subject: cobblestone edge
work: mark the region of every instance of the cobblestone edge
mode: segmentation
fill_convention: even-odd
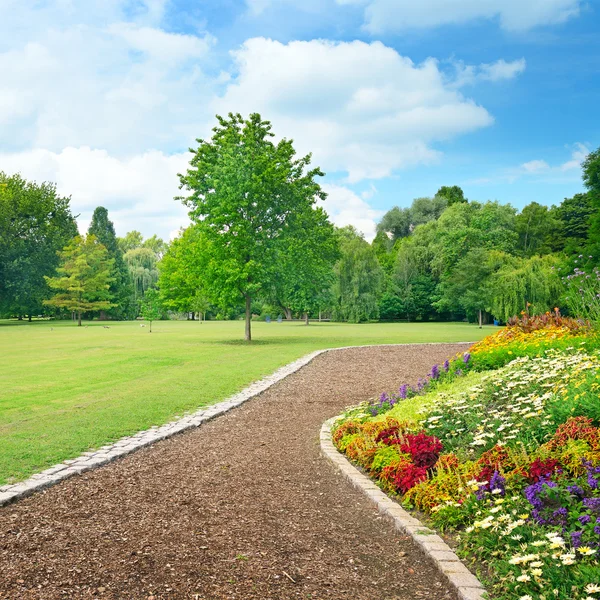
[[[316,357],[327,352],[374,346],[410,346],[456,344],[464,342],[444,342],[442,343],[410,344],[390,344],[340,347],[314,351],[280,368],[270,375],[263,378],[223,401],[198,410],[161,426],[154,426],[130,436],[124,437],[113,444],[103,446],[98,450],[85,452],[77,458],[64,461],[30,477],[22,482],[0,486],[0,507],[7,505],[36,492],[43,490],[71,477],[107,464],[145,447],[190,429],[195,428],[208,421],[227,412],[262,393],[272,386],[308,364]]]
[[[486,598],[484,588],[480,581],[473,575],[454,552],[435,531],[425,526],[382,491],[371,479],[356,468],[337,449],[332,442],[331,430],[335,417],[323,423],[320,434],[320,445],[323,455],[330,460],[353,485],[367,495],[372,502],[376,504],[380,512],[393,520],[396,528],[403,533],[410,536],[416,544],[431,560],[456,592],[460,600],[482,600]]]

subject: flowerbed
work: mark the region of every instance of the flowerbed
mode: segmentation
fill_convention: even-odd
[[[398,495],[404,504],[424,512],[436,528],[454,534],[460,555],[477,563],[493,599],[546,600],[553,598],[580,600],[600,599],[600,351],[582,349],[593,344],[593,336],[586,336],[585,343],[537,351],[538,328],[510,338],[504,331],[477,345],[470,354],[433,369],[427,381],[414,388],[402,387],[399,392],[349,410],[334,427],[333,439],[338,449],[369,472],[387,492]],[[520,356],[497,370],[476,373],[477,361],[487,352],[513,345],[516,336],[522,346],[532,348],[531,356]],[[581,338],[582,332],[562,332],[563,339]],[[424,408],[419,412],[412,410],[417,404]]]

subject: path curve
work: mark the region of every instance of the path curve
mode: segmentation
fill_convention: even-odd
[[[196,429],[153,446],[103,468],[69,480],[0,511],[0,598],[69,598],[238,600],[344,599],[363,600],[454,599],[453,593],[433,566],[392,525],[319,454],[320,425],[349,405],[424,376],[433,364],[466,349],[467,344],[365,347],[326,353],[247,404]]]

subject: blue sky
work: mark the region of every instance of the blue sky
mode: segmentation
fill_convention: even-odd
[[[186,210],[171,198],[178,193],[176,173],[185,169],[194,138],[209,136],[215,113],[256,111],[272,121],[277,135],[294,138],[298,152],[313,152],[315,162],[325,170],[326,208],[337,225],[355,224],[370,240],[379,217],[393,205],[408,206],[414,197],[432,195],[442,185],[461,185],[469,199],[507,201],[520,208],[532,200],[551,205],[581,190],[580,165],[587,152],[600,146],[600,3],[579,0],[320,0],[0,0],[0,171],[19,172],[30,179],[56,181],[61,194],[68,195],[84,229],[96,205],[106,205],[120,235],[131,229],[170,238],[187,222]]]

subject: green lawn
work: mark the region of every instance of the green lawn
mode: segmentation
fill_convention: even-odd
[[[388,343],[470,341],[479,339],[493,330],[460,323],[436,324],[362,324],[313,323],[309,326],[299,323],[253,323],[254,341],[250,346],[239,340],[243,335],[243,322],[155,322],[152,334],[135,322],[109,323],[109,330],[96,322],[80,328],[69,322],[45,322],[21,323],[0,321],[0,346],[4,360],[0,376],[0,483],[20,480],[51,465],[150,426],[162,424],[174,416],[221,400],[281,366],[313,350],[331,347]]]

